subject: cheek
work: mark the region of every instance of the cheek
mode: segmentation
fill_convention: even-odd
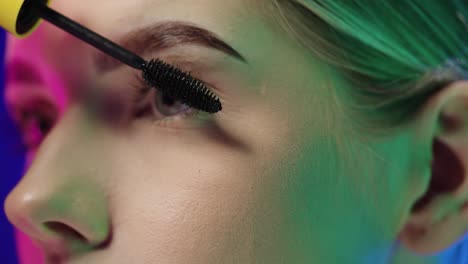
[[[252,249],[254,240],[260,233],[265,235],[270,232],[259,230],[263,223],[273,222],[268,219],[279,219],[284,212],[275,208],[275,197],[281,197],[280,193],[271,190],[283,185],[276,176],[275,164],[284,158],[275,155],[265,156],[257,156],[237,152],[215,144],[198,145],[180,143],[185,141],[180,138],[155,133],[152,137],[146,136],[134,136],[137,140],[147,139],[145,144],[125,144],[119,147],[125,150],[125,159],[120,156],[114,162],[120,165],[111,172],[115,177],[113,193],[113,201],[116,236],[128,243],[138,243],[151,258],[183,263],[207,263],[206,259],[228,258],[228,256],[247,256]],[[273,230],[272,226],[263,228]],[[204,258],[197,262],[196,258]]]
[[[250,255],[257,240],[272,240],[271,233],[282,229],[281,225],[285,223],[284,216],[290,208],[280,201],[285,195],[287,178],[283,177],[290,169],[283,162],[291,158],[285,150],[293,149],[291,145],[295,141],[291,128],[287,123],[293,120],[285,118],[285,111],[252,105],[245,113],[243,108],[229,116],[237,118],[216,120],[224,133],[208,133],[204,130],[170,130],[146,123],[135,122],[126,137],[112,147],[117,150],[108,156],[116,166],[111,167],[109,173],[113,178],[111,186],[114,229],[117,242],[129,247],[136,244],[148,259],[158,259],[162,262],[183,263],[248,263],[248,261],[221,261],[235,255],[237,259]],[[274,236],[279,240],[283,236],[279,234]],[[207,261],[215,259],[219,261]]]
[[[247,255],[253,238],[253,229],[252,224],[255,220],[254,210],[263,207],[256,198],[255,192],[258,188],[252,180],[255,176],[239,170],[237,166],[232,164],[222,171],[209,169],[213,166],[209,163],[204,164],[200,162],[198,167],[188,165],[189,169],[166,167],[159,169],[152,167],[153,178],[122,187],[115,203],[117,207],[115,216],[118,224],[115,229],[122,236],[126,243],[138,243],[146,255],[151,255],[151,259],[159,259],[168,262],[193,263],[208,263],[207,260],[225,258],[229,255]],[[184,178],[184,182],[175,180],[176,177]],[[203,168],[200,174],[198,168]],[[235,176],[239,180],[232,180]]]

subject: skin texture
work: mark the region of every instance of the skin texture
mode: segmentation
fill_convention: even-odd
[[[184,20],[211,30],[227,41],[249,61],[248,65],[236,61],[217,51],[194,45],[177,47],[144,54],[145,58],[158,57],[176,65],[207,83],[221,99],[224,111],[212,116],[154,120],[150,115],[135,117],[131,98],[136,71],[126,66],[100,73],[92,59],[96,53],[95,49],[45,22],[28,39],[20,40],[9,37],[6,59],[10,69],[6,95],[11,115],[22,129],[26,141],[35,146],[28,149],[28,170],[4,203],[8,219],[42,248],[52,264],[52,255],[71,263],[384,263],[397,237],[412,253],[431,254],[443,250],[462,237],[468,224],[467,213],[460,209],[468,194],[468,187],[462,184],[417,214],[410,211],[417,198],[425,193],[431,179],[432,145],[436,137],[449,144],[463,166],[468,160],[462,149],[468,134],[460,126],[448,131],[438,117],[446,112],[462,121],[467,112],[464,106],[468,99],[468,83],[456,82],[432,98],[409,127],[386,139],[372,139],[363,132],[350,130],[351,124],[340,112],[339,103],[326,83],[327,68],[313,59],[293,40],[241,1],[188,0],[172,1],[83,0],[54,2],[51,7],[113,40],[135,29],[163,20]],[[38,105],[32,111],[55,126],[43,137],[37,123],[21,116],[30,105]],[[425,228],[425,235],[408,231],[411,223]],[[431,220],[440,211],[449,220],[437,224]],[[33,69],[26,71],[10,65],[20,61]],[[454,111],[452,102],[458,102],[459,109]],[[10,78],[14,72],[21,73],[18,78]]]

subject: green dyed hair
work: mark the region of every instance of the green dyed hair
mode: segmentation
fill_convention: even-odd
[[[341,86],[335,88],[338,95],[346,96],[346,100],[342,100],[353,123],[371,133],[388,134],[409,122],[430,96],[451,82],[468,78],[468,2],[464,0],[273,0],[275,13],[279,14],[280,25],[316,57],[332,67],[336,72]]]

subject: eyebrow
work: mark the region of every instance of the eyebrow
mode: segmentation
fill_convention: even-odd
[[[166,21],[154,24],[150,26],[134,30],[126,34],[117,41],[119,45],[140,56],[151,51],[157,51],[186,44],[193,44],[206,47],[220,51],[246,64],[248,62],[242,55],[213,32],[190,23],[178,21]],[[100,69],[109,70],[123,64],[115,59],[99,51],[94,58],[96,64]]]

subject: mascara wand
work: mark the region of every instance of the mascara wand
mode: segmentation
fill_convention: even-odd
[[[17,36],[23,37],[31,33],[37,26],[40,18],[45,20],[98,49],[110,56],[142,72],[142,76],[146,83],[153,87],[157,87],[163,94],[178,100],[191,107],[210,113],[215,113],[222,110],[221,102],[203,83],[177,68],[158,59],[146,61],[144,59],[72,20],[52,9],[47,6],[48,0],[9,0],[4,2],[8,2],[0,4],[0,25]]]

